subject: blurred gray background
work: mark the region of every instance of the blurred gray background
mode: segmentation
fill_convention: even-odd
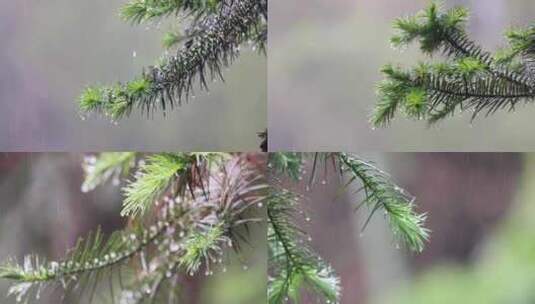
[[[269,96],[268,104],[270,139],[270,149],[276,150],[325,151],[494,151],[531,151],[535,149],[535,142],[532,138],[535,106],[531,104],[517,108],[517,112],[512,114],[502,112],[488,118],[482,117],[470,124],[470,114],[449,119],[429,129],[426,124],[399,116],[389,128],[373,130],[368,122],[369,116],[377,100],[375,93],[377,84],[382,78],[380,67],[390,62],[408,65],[427,58],[420,55],[416,45],[402,52],[391,48],[389,39],[393,33],[392,23],[395,18],[410,15],[427,6],[430,0],[304,0],[282,1],[272,0],[270,4],[270,37],[268,86]],[[458,0],[444,2],[446,7],[465,5],[472,11],[468,30],[488,51],[504,45],[503,32],[512,26],[528,26],[535,16],[535,0]]]
[[[0,107],[0,151],[39,151],[158,150],[204,151],[211,150],[230,150],[235,151],[258,150],[259,141],[256,133],[266,129],[266,58],[246,48],[231,68],[225,72],[226,83],[214,83],[210,94],[199,92],[194,100],[177,110],[167,113],[166,118],[159,112],[151,120],[138,114],[123,120],[116,126],[105,119],[93,116],[83,122],[78,114],[77,99],[80,93],[86,86],[94,84],[110,84],[131,79],[140,73],[145,66],[154,64],[163,52],[160,41],[164,32],[177,22],[166,23],[159,28],[154,25],[147,29],[145,25],[134,26],[120,20],[118,12],[126,0],[71,1],[65,0],[47,1],[27,0],[12,1],[0,0]]]

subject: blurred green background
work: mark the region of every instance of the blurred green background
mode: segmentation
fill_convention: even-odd
[[[81,193],[80,188],[83,178],[82,164],[83,154],[51,153],[0,153],[0,264],[10,257],[16,257],[20,262],[25,255],[33,253],[52,259],[60,259],[68,248],[72,247],[78,238],[101,226],[103,231],[107,233],[123,228],[127,223],[119,215],[122,201],[119,187],[108,184],[97,188],[89,193]],[[183,290],[181,303],[204,304],[237,304],[266,303],[267,265],[266,224],[251,225],[250,244],[242,244],[243,253],[240,257],[230,252],[227,272],[215,271],[215,275],[208,277],[200,274],[193,277],[185,276],[180,281]],[[59,288],[54,291],[49,290],[41,294],[41,300],[32,302],[50,304],[61,303],[62,290]],[[107,280],[103,280],[103,286],[95,295],[93,304],[111,303]],[[0,303],[5,304],[16,303],[15,299],[6,297],[9,286],[8,281],[0,279]],[[86,303],[88,297],[86,292],[83,298],[68,297],[64,303]],[[122,271],[125,284],[128,276],[127,271]]]
[[[341,185],[333,175],[326,186],[319,184],[306,193],[306,181],[297,188],[308,197],[303,204],[311,221],[302,223],[312,237],[311,246],[340,274],[342,287],[342,304],[432,304],[471,303],[502,304],[535,304],[535,234],[533,216],[535,209],[535,154],[467,153],[389,153],[384,154],[361,154],[362,158],[371,161],[391,174],[394,181],[416,197],[415,203],[419,212],[427,213],[426,227],[432,230],[430,241],[421,254],[411,253],[395,240],[383,215],[377,212],[365,230],[361,230],[369,214],[366,208],[355,210],[361,199],[350,192],[340,197],[338,190]],[[312,299],[303,303],[318,303]]]
[[[122,21],[119,16],[119,9],[127,0],[70,1],[66,0],[52,1],[21,0],[17,1],[0,1],[0,81],[0,151],[74,151],[125,150],[148,151],[176,150],[189,151],[230,150],[235,151],[258,150],[259,141],[256,134],[266,128],[266,57],[246,48],[234,64],[224,73],[227,81],[212,84],[210,93],[198,92],[194,100],[164,117],[160,112],[149,119],[138,114],[122,120],[116,127],[106,119],[94,115],[83,122],[78,113],[77,99],[81,91],[88,85],[101,84],[110,84],[131,79],[140,73],[145,66],[154,64],[163,53],[161,39],[166,30],[177,27],[178,21],[166,22],[159,27],[155,24],[134,26]]]
[[[268,104],[270,139],[270,148],[274,150],[323,151],[342,151],[346,150],[373,151],[534,151],[535,145],[532,134],[535,107],[531,104],[518,107],[516,113],[500,113],[488,118],[482,117],[470,124],[470,113],[450,119],[430,128],[424,122],[407,120],[401,114],[389,128],[373,130],[368,122],[369,116],[377,100],[375,93],[377,82],[381,80],[380,68],[387,63],[400,63],[407,66],[426,58],[420,55],[415,45],[402,52],[391,48],[389,39],[393,33],[392,23],[395,18],[413,14],[429,4],[429,0],[294,0],[294,1],[270,1],[270,37],[268,86],[269,96]],[[502,33],[512,26],[528,26],[535,15],[535,0],[448,0],[443,2],[446,6],[463,5],[469,8],[472,14],[469,24],[469,33],[489,51],[505,44]]]

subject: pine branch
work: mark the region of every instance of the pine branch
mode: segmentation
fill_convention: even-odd
[[[431,55],[440,51],[449,61],[439,64],[421,64],[410,71],[404,71],[387,64],[383,69],[386,78],[378,87],[379,101],[371,118],[371,123],[375,126],[387,126],[394,117],[397,111],[401,111],[411,118],[424,119],[430,123],[434,123],[450,115],[454,115],[457,110],[465,111],[469,108],[473,110],[472,119],[476,118],[479,113],[484,112],[488,115],[502,109],[513,111],[519,102],[532,102],[535,98],[535,88],[533,78],[533,73],[530,69],[531,55],[527,55],[532,51],[535,45],[534,33],[532,29],[524,31],[511,31],[508,35],[512,47],[494,55],[484,50],[468,38],[465,29],[468,13],[466,9],[458,7],[442,13],[436,4],[431,4],[429,8],[413,17],[397,20],[394,25],[398,32],[391,40],[392,44],[397,47],[406,46],[415,40],[419,42],[422,52]],[[514,62],[516,57],[524,58],[518,65]]]
[[[421,252],[429,236],[429,230],[424,227],[424,223],[426,218],[426,214],[417,214],[414,208],[414,198],[401,188],[391,182],[387,174],[378,169],[374,166],[359,159],[352,155],[344,153],[337,153],[336,156],[341,164],[340,168],[343,174],[349,177],[348,185],[352,183],[359,183],[361,186],[360,191],[364,192],[365,198],[359,205],[367,205],[371,210],[370,214],[363,228],[365,228],[373,215],[378,211],[382,210],[387,218],[394,236],[414,251]]]
[[[99,230],[93,235],[89,234],[86,239],[79,239],[75,247],[69,251],[66,257],[60,262],[51,261],[35,256],[25,256],[23,265],[19,265],[12,260],[0,267],[0,278],[12,280],[20,283],[11,287],[8,294],[16,296],[17,301],[28,301],[32,296],[32,292],[38,300],[43,289],[59,284],[65,291],[85,293],[88,286],[95,286],[103,276],[112,277],[117,267],[123,267],[125,263],[133,259],[136,255],[141,253],[152,243],[162,236],[164,232],[176,218],[168,218],[165,222],[161,221],[147,229],[138,228],[131,231],[113,233],[107,240]],[[93,297],[94,291],[90,291],[90,297]]]
[[[365,197],[358,207],[365,205],[372,209],[367,221],[363,226],[363,230],[377,211],[383,211],[388,220],[394,235],[411,250],[419,252],[423,250],[425,241],[429,238],[429,231],[424,226],[426,214],[418,214],[414,209],[414,197],[391,181],[388,175],[374,166],[349,153],[314,153],[309,180],[307,188],[311,187],[315,181],[319,166],[324,165],[324,179],[322,183],[326,183],[325,179],[328,178],[327,169],[331,161],[336,171],[340,172],[341,176],[349,179],[343,188],[345,190],[350,184],[360,184],[359,191],[363,192]],[[279,153],[270,153],[269,166],[274,176],[287,175],[296,181],[301,180],[304,173],[301,167],[306,157],[311,155],[306,153]]]
[[[164,58],[163,63],[151,68],[136,80],[111,87],[90,87],[80,96],[80,108],[82,112],[100,112],[116,120],[128,115],[136,108],[147,115],[158,109],[166,111],[180,105],[192,96],[196,80],[200,81],[200,89],[208,91],[208,82],[212,80],[223,79],[222,69],[232,63],[239,53],[240,45],[248,41],[256,43],[260,49],[264,49],[267,36],[267,1],[263,0],[176,1],[140,1],[135,1],[125,8],[122,15],[135,23],[172,14],[184,10],[196,16],[191,26],[187,31],[187,37],[175,56]],[[173,38],[167,43],[175,43]]]
[[[268,200],[268,225],[269,264],[270,276],[268,290],[268,302],[272,304],[287,303],[289,299],[294,303],[300,303],[301,293],[304,288],[314,292],[330,303],[337,303],[340,298],[340,281],[331,267],[326,264],[304,244],[305,234],[296,225],[295,213],[297,201],[297,196],[287,191],[274,189]]]
[[[379,87],[380,100],[372,117],[372,124],[379,126],[383,126],[389,123],[394,116],[396,111],[400,109],[409,116],[419,119],[426,119],[430,123],[436,122],[448,115],[453,115],[457,109],[464,110],[473,109],[472,120],[484,110],[487,116],[501,109],[513,111],[518,103],[522,101],[531,101],[535,99],[535,93],[527,90],[521,85],[513,84],[506,79],[494,77],[484,73],[481,63],[471,58],[466,58],[449,65],[445,64],[431,65],[422,64],[410,72],[391,66],[386,66],[382,71],[388,77]]]
[[[366,205],[372,210],[363,226],[364,230],[377,211],[383,211],[395,238],[414,251],[421,252],[429,236],[429,230],[424,227],[426,215],[416,213],[414,206],[414,198],[391,181],[388,175],[377,168],[353,155],[346,153],[298,153],[278,152],[269,154],[268,170],[270,177],[271,193],[267,200],[268,204],[268,233],[270,276],[268,287],[269,303],[275,304],[288,302],[299,303],[303,290],[315,291],[319,298],[329,303],[338,303],[340,296],[339,280],[333,269],[326,264],[309,248],[304,244],[304,240],[309,238],[305,232],[297,226],[296,212],[299,208],[298,202],[301,198],[277,184],[286,177],[294,181],[300,181],[306,173],[303,169],[305,161],[312,160],[312,164],[307,189],[314,185],[320,166],[323,166],[324,176],[321,184],[325,184],[328,177],[328,166],[332,163],[336,172],[347,179],[344,190],[352,184],[360,185],[357,193],[363,191],[364,198],[357,208]]]
[[[176,191],[155,195],[150,191],[142,191],[162,203],[151,204],[154,224],[146,228],[137,223],[134,228],[116,232],[107,238],[99,232],[80,241],[61,262],[51,262],[39,257],[27,256],[22,266],[10,260],[0,267],[0,278],[9,279],[15,283],[8,292],[21,301],[28,301],[32,298],[39,299],[41,292],[52,287],[60,287],[66,292],[89,293],[89,303],[93,299],[97,284],[106,278],[109,282],[111,298],[115,300],[114,277],[122,281],[121,268],[125,268],[134,258],[139,258],[140,270],[126,289],[121,282],[119,298],[123,304],[151,303],[157,299],[172,300],[176,293],[178,277],[182,275],[195,275],[204,268],[206,275],[211,275],[217,266],[225,262],[224,253],[229,249],[239,252],[241,245],[248,237],[241,232],[248,231],[249,225],[260,221],[250,209],[261,204],[265,199],[265,181],[262,174],[242,157],[216,153],[196,153],[149,155],[146,164],[138,167],[137,175],[142,179],[148,174],[168,177],[172,170],[177,176],[168,180],[165,187],[158,179],[158,183],[146,182],[162,188],[170,188],[172,184],[178,185]],[[101,155],[92,164],[101,162],[123,166],[117,161],[103,162],[112,156],[115,161],[120,154]],[[187,181],[187,190],[180,190],[181,181]],[[190,163],[182,167],[184,160]],[[134,224],[139,222],[133,218]]]
[[[121,215],[126,216],[135,216],[144,214],[145,212],[157,198],[167,191],[172,190],[174,196],[178,194],[184,197],[188,196],[194,200],[199,193],[205,197],[208,195],[207,182],[210,178],[213,168],[219,169],[220,164],[227,160],[229,155],[225,153],[162,153],[147,157],[147,161],[142,164],[136,174],[134,180],[130,180],[127,185],[123,190],[125,198]]]

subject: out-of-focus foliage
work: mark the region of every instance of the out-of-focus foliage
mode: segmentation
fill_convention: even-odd
[[[535,193],[535,157],[530,154],[527,158],[524,180],[521,186],[516,207],[510,216],[486,242],[479,253],[480,257],[474,265],[466,266],[449,264],[438,266],[418,276],[413,283],[406,284],[405,288],[391,294],[389,299],[379,303],[414,304],[424,304],[431,303],[442,304],[458,303],[491,304],[526,304],[535,302],[535,291],[532,286],[535,282],[535,226],[533,221]]]

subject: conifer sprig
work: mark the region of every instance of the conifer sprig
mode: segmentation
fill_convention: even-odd
[[[328,303],[337,303],[340,299],[340,281],[334,270],[303,243],[307,240],[306,234],[297,226],[295,217],[298,198],[295,194],[285,190],[272,190],[272,194],[268,198],[268,222],[269,268],[268,303],[273,304],[287,303],[289,299],[294,303],[300,303],[301,295],[305,288],[313,291]]]
[[[10,279],[18,283],[10,288],[9,293],[15,296],[19,302],[28,300],[33,296],[38,300],[43,291],[54,286],[62,287],[66,292],[90,292],[90,299],[94,294],[94,287],[99,283],[99,279],[113,280],[115,274],[120,275],[118,268],[124,267],[127,263],[137,256],[144,254],[148,247],[160,239],[168,227],[172,226],[177,219],[169,217],[145,229],[139,225],[137,228],[115,233],[107,237],[98,230],[93,234],[89,234],[85,239],[81,238],[62,261],[48,261],[37,256],[25,256],[23,265],[19,265],[13,261],[9,261],[0,267],[0,278]]]
[[[189,165],[189,163],[192,159],[183,154],[178,154],[166,153],[164,154],[157,154],[149,157],[146,163],[142,165],[135,177],[135,180],[130,181],[124,189],[125,198],[121,215],[126,216],[135,216],[144,213],[157,198],[171,186],[174,179],[184,173]]]
[[[268,233],[270,276],[268,288],[269,303],[274,304],[291,302],[299,303],[304,290],[315,292],[320,299],[327,303],[338,303],[340,299],[340,282],[334,270],[318,257],[305,241],[310,238],[299,226],[295,215],[303,208],[304,203],[300,202],[301,197],[279,185],[288,176],[290,182],[300,182],[307,174],[305,168],[312,170],[306,180],[308,189],[315,185],[317,175],[323,174],[322,184],[326,184],[331,175],[328,169],[331,164],[345,182],[342,190],[347,190],[352,183],[358,185],[357,193],[362,192],[365,196],[356,209],[364,205],[370,208],[370,214],[362,229],[379,210],[384,214],[396,239],[411,250],[417,252],[422,251],[430,233],[424,226],[426,215],[415,212],[414,198],[390,180],[388,175],[371,164],[349,153],[309,153],[279,152],[269,154],[268,169],[272,194],[268,198]],[[309,161],[313,162],[310,167],[304,164]]]
[[[358,206],[367,205],[371,210],[369,217],[364,226],[365,228],[372,216],[379,211],[383,212],[389,223],[394,236],[397,238],[410,249],[417,252],[421,252],[429,236],[429,230],[424,227],[426,215],[416,213],[414,203],[415,198],[391,181],[388,175],[374,166],[352,155],[344,153],[336,153],[341,165],[340,169],[343,175],[347,176],[349,179],[346,185],[353,183],[358,183],[362,187],[358,190],[364,192],[365,198]]]
[[[66,294],[73,292],[81,294],[87,293],[91,304],[97,286],[104,280],[108,280],[111,300],[119,299],[122,303],[133,304],[169,300],[176,296],[180,276],[193,276],[204,270],[204,275],[210,275],[227,261],[225,253],[229,250],[239,251],[242,242],[248,238],[242,233],[249,230],[248,225],[260,221],[250,209],[264,200],[266,184],[262,172],[248,164],[243,156],[214,153],[168,153],[164,154],[137,156],[146,163],[135,166],[136,175],[165,175],[167,179],[171,170],[174,176],[165,182],[166,186],[158,180],[158,194],[142,190],[159,203],[149,204],[146,208],[152,210],[150,219],[146,216],[144,220],[132,217],[133,226],[108,236],[98,232],[83,239],[60,261],[54,262],[35,256],[27,256],[20,266],[13,259],[0,266],[0,278],[12,280],[15,284],[9,289],[9,294],[15,296],[18,301],[38,300],[43,292],[54,287],[62,288]],[[125,154],[104,154],[90,161],[93,166],[109,169],[92,171],[101,174],[86,176],[93,180],[100,180],[124,165]],[[132,262],[139,259],[139,268],[134,279],[123,285],[123,269],[136,268]],[[120,293],[113,292],[118,279],[120,283]],[[162,187],[168,189],[175,187],[174,191],[160,191]],[[140,224],[147,221],[152,224]],[[147,166],[153,166],[148,171]]]
[[[502,109],[512,111],[520,102],[532,102],[535,98],[535,90],[533,68],[533,52],[535,45],[535,33],[532,27],[527,30],[513,30],[508,33],[510,47],[493,54],[485,51],[468,37],[465,29],[469,14],[465,8],[457,7],[444,12],[435,4],[431,4],[428,8],[413,17],[398,19],[394,25],[398,33],[390,40],[395,47],[403,47],[417,40],[423,53],[430,55],[441,52],[448,60],[438,64],[420,64],[414,68],[407,70],[391,65],[386,65],[382,71],[386,78],[378,87],[379,101],[371,118],[373,126],[386,126],[394,117],[397,111],[401,111],[411,118],[424,119],[430,123],[434,123],[459,111],[473,110],[472,119],[482,112],[488,115]]]
[[[199,81],[201,90],[208,90],[208,83],[213,80],[223,79],[223,68],[229,66],[239,54],[240,46],[248,41],[256,45],[258,49],[264,50],[267,37],[267,0],[261,0],[157,1],[147,1],[135,0],[123,9],[123,16],[128,20],[137,23],[183,12],[194,16],[193,21],[186,31],[185,39],[175,55],[163,58],[161,64],[151,67],[135,80],[109,87],[88,87],[79,98],[81,112],[101,112],[113,120],[117,120],[131,113],[134,109],[138,109],[143,113],[149,114],[158,109],[165,112],[187,101],[193,95],[195,82]],[[174,33],[166,42],[167,46],[176,44],[181,39]]]

